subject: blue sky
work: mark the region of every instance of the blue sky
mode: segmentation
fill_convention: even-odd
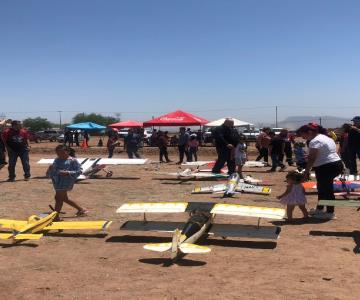
[[[209,119],[231,116],[254,123],[274,121],[274,106],[279,105],[279,120],[296,115],[335,115],[349,118],[360,113],[360,33],[360,1],[306,0],[221,1],[119,0],[96,1],[92,0],[35,1],[0,0],[0,113],[12,118],[44,116],[56,122],[60,109],[66,122],[77,112],[100,112],[106,115],[120,114],[122,119],[146,120],[163,113],[179,109],[190,111]]]

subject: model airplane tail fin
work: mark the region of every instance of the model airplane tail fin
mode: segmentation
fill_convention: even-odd
[[[209,247],[196,245],[197,244],[183,243],[179,246],[180,251],[183,253],[187,254],[192,253],[207,253],[211,251],[211,250]]]
[[[0,239],[8,239],[12,237],[14,235],[11,233],[1,233],[0,235]]]
[[[44,234],[18,234],[14,236],[14,239],[17,240],[36,240],[40,239],[43,235]]]

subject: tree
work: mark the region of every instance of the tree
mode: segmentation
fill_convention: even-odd
[[[92,113],[90,114],[80,113],[76,115],[72,118],[73,123],[92,122],[101,125],[106,126],[113,123],[118,122],[118,119],[110,116],[103,116],[100,114]]]
[[[48,129],[52,127],[52,123],[45,118],[37,117],[35,118],[28,118],[23,120],[23,126],[27,128],[32,131],[38,131]]]

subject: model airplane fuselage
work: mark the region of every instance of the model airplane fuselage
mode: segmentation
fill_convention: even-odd
[[[52,230],[77,230],[81,229],[96,230],[104,230],[108,228],[112,222],[110,221],[87,221],[65,222],[66,221],[58,222],[54,221],[59,213],[53,211],[52,213],[43,217],[38,216],[34,215],[29,217],[30,218],[26,221],[4,219],[0,219],[0,224],[2,228],[10,229],[14,232],[10,233],[0,233],[0,239],[11,239],[16,240],[39,239],[43,236],[43,232],[46,232]]]

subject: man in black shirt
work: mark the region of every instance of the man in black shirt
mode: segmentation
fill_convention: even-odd
[[[276,136],[274,132],[270,132],[269,135],[271,139],[269,146],[269,153],[271,157],[272,161],[272,167],[269,171],[271,172],[275,172],[277,167],[280,166],[280,170],[284,170],[286,168],[282,161],[284,156],[285,141],[280,136]]]
[[[215,140],[215,144],[218,156],[217,160],[212,170],[213,173],[220,173],[226,161],[227,162],[228,174],[231,174],[235,172],[235,161],[234,156],[232,153],[238,143],[239,135],[237,131],[234,127],[234,121],[231,119],[226,119],[222,125],[216,128],[211,132]]]
[[[124,140],[124,148],[125,148],[129,158],[133,159],[135,155],[136,158],[140,158],[140,156],[138,152],[140,146],[141,138],[140,134],[133,129],[131,128],[129,128],[128,133]]]
[[[357,164],[356,159],[359,158],[360,160],[360,116],[355,116],[352,120],[354,124],[350,127],[348,138],[348,150],[349,160],[350,174],[357,175]]]

